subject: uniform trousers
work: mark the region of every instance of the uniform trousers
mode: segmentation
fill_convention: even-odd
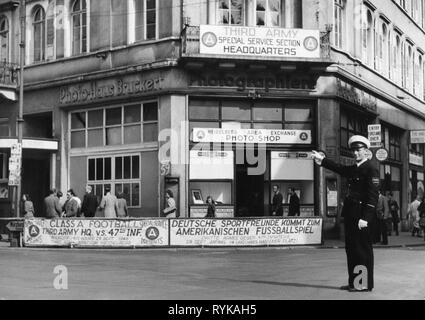
[[[367,289],[372,290],[374,286],[374,259],[372,241],[373,243],[373,233],[371,228],[369,227],[359,230],[358,225],[358,220],[345,217],[344,219],[345,231],[345,245],[347,258],[348,276],[349,274],[348,283],[350,287],[354,287],[354,282],[357,276],[363,271],[363,267],[366,267],[367,271]],[[365,282],[360,284],[365,288]],[[360,267],[360,269],[356,271],[356,267]]]

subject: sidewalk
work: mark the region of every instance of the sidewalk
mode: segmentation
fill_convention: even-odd
[[[410,232],[400,232],[400,236],[395,236],[394,233],[388,237],[388,245],[383,245],[380,243],[375,244],[373,247],[376,248],[389,248],[404,247],[408,247],[425,246],[425,241],[423,236],[419,238],[418,236],[413,237]],[[318,248],[332,249],[333,248],[345,248],[344,240],[335,240],[324,240],[324,244]]]

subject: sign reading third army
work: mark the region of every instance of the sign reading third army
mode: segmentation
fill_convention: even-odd
[[[305,58],[320,58],[320,30],[290,29],[259,27],[227,26],[209,25],[200,25],[200,54],[207,54],[238,55],[245,55],[266,57]]]

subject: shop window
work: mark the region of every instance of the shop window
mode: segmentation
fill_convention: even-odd
[[[218,24],[227,25],[239,25],[243,24],[244,17],[243,12],[244,14],[244,0],[219,0],[218,3]]]
[[[189,118],[195,120],[197,119],[202,120],[218,120],[219,118],[219,108],[218,101],[208,101],[192,100],[190,104],[189,111]]]
[[[280,106],[271,106],[268,104],[258,104],[256,103],[253,109],[253,120],[256,121],[267,121],[282,122],[282,107]]]
[[[156,101],[142,104],[134,104],[116,107],[93,110],[85,112],[77,112],[71,114],[71,148],[95,147],[134,144],[144,142],[154,142],[158,140],[158,109]]]
[[[190,130],[192,134],[193,128],[212,128],[235,129],[277,129],[300,130],[314,130],[314,116],[312,102],[308,101],[299,101],[295,102],[291,101],[283,102],[256,102],[228,100],[215,101],[217,100],[207,101],[191,100],[189,106],[189,112]]]
[[[92,186],[95,193],[100,199],[103,194],[106,187],[110,187],[112,192],[116,195],[122,193],[129,207],[140,207],[141,204],[140,199],[141,199],[140,168],[141,163],[140,159],[140,155],[127,155],[123,156],[118,156],[98,158],[88,158],[88,184]]]
[[[345,151],[346,155],[352,156],[351,152],[348,152],[348,142],[351,136],[357,135],[368,136],[367,126],[371,120],[368,120],[368,118],[361,114],[354,112],[341,108],[340,122],[341,126],[340,131],[340,142],[341,148]]]
[[[0,62],[5,62],[3,61],[9,62],[9,28],[8,19],[4,16],[0,16]]]
[[[10,135],[9,119],[7,118],[0,118],[0,137],[9,137]]]
[[[401,161],[401,131],[395,128],[382,125],[382,142],[384,146],[389,152],[389,159],[395,161]]]
[[[223,101],[222,106],[222,119],[225,120],[245,121],[249,121],[251,118],[251,108],[249,104],[245,102],[235,101]]]

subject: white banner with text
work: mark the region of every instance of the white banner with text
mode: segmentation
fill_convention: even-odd
[[[322,218],[299,218],[271,219],[251,218],[249,219],[174,219],[170,220],[170,245],[173,246],[270,246],[288,245],[314,245],[321,244],[322,238]]]
[[[34,246],[49,247],[47,246],[62,247],[74,246],[77,247],[160,247],[169,245],[168,232],[168,225],[169,221],[165,219],[140,219],[136,220],[128,219],[32,219],[25,221],[24,234],[24,245],[29,247]]]

